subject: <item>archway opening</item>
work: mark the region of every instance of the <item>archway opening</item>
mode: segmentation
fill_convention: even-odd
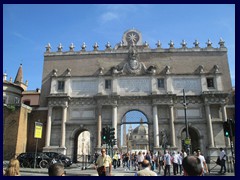
[[[189,128],[189,137],[191,140],[190,153],[193,154],[193,152],[197,150],[197,149],[201,149],[200,146],[199,140],[199,136],[195,129],[194,129],[190,127]],[[186,136],[186,128],[184,128],[181,134],[181,139],[184,140],[185,140]],[[181,148],[184,149],[184,147]]]
[[[74,159],[73,157],[74,162],[82,162],[86,161],[86,156],[87,158],[90,154],[91,156],[91,145],[90,136],[90,132],[86,130],[79,130],[76,134],[74,140]]]
[[[129,153],[141,151],[145,152],[150,149],[149,148],[148,126],[148,121],[146,115],[142,112],[138,110],[133,110],[129,111],[124,115],[122,119],[121,132],[121,145],[122,153],[131,152]]]

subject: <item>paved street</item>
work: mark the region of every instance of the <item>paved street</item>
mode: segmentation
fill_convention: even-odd
[[[98,176],[97,171],[90,166],[89,165],[89,169],[83,170],[80,164],[73,164],[71,167],[65,168],[67,176]],[[21,175],[24,176],[48,176],[47,171],[47,169],[42,169],[36,168],[38,169],[25,168],[21,168]],[[120,167],[121,168],[113,169],[112,172],[112,176],[134,176],[135,172],[137,172],[133,170],[127,171],[126,172],[124,168]],[[218,174],[219,168],[215,168],[217,169],[212,170],[210,174],[207,175],[212,176],[234,176],[234,173],[232,172],[227,172],[226,174],[222,175]],[[162,176],[163,176],[163,173],[157,175]],[[179,174],[176,176],[180,176]],[[156,171],[155,171],[155,172],[159,173]],[[171,171],[172,173],[172,168]]]

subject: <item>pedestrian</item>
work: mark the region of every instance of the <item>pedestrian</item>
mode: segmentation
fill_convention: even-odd
[[[140,152],[139,150],[137,158],[138,166],[138,172],[141,168],[141,166],[144,159],[144,157],[141,150]]]
[[[121,154],[119,153],[117,153],[118,155],[117,167],[120,167],[121,163]]]
[[[201,163],[201,160],[195,156],[186,156],[183,160],[182,164],[184,173],[184,176],[202,176],[203,170]]]
[[[134,169],[136,172],[138,164],[137,157],[137,152],[135,150],[134,157]]]
[[[188,155],[187,154],[183,148],[181,151],[183,155],[183,159],[184,158]]]
[[[221,168],[219,172],[217,173],[225,174],[226,172],[226,167],[225,163],[226,159],[226,154],[224,150],[222,149],[224,148],[220,148],[220,156],[219,154]]]
[[[169,150],[165,150],[164,159],[164,176],[166,176],[166,175],[170,176],[170,172],[171,160],[171,156],[168,151]]]
[[[98,156],[98,158],[95,164],[95,169],[97,169],[98,175],[101,176],[111,176],[112,166],[112,160],[110,156],[106,154],[106,149],[104,148],[102,148],[101,151],[102,154]]]
[[[159,164],[158,168],[159,170],[159,174],[161,174],[161,170],[165,171],[164,170],[164,156],[160,150],[158,153]]]
[[[4,176],[20,176],[20,169],[19,160],[15,158],[12,158],[9,162],[8,166],[5,171]]]
[[[178,159],[178,163],[179,167],[180,175],[182,175],[182,170],[183,172],[182,165],[183,156],[182,152],[179,152]]]
[[[157,173],[156,173],[150,169],[150,162],[146,159],[144,159],[142,163],[142,167],[143,169],[135,173],[135,176],[157,176]]]
[[[201,153],[200,149],[198,149],[197,152],[197,156],[195,157],[198,157],[200,159],[203,170],[203,174],[204,176],[207,172],[208,174],[208,169],[205,158]]]
[[[175,150],[174,152],[173,150],[172,158],[173,170],[173,174],[176,175],[178,174],[178,155]]]
[[[126,166],[125,171],[129,171],[130,169],[130,154],[127,152],[125,155],[124,159],[125,165]]]
[[[64,165],[60,163],[53,163],[55,164],[51,164],[48,169],[48,175],[51,176],[65,176],[66,174],[66,172],[64,170]]]
[[[118,157],[118,153],[116,151],[113,157],[113,166],[115,170],[117,166]]]

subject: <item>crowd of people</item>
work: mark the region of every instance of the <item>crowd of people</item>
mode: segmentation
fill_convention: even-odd
[[[148,175],[156,175],[156,171],[158,175],[169,176],[172,174],[175,175],[194,176],[192,175],[199,176],[205,176],[208,172],[208,167],[205,158],[199,149],[196,151],[194,151],[193,155],[189,155],[183,150],[177,152],[175,151],[169,152],[169,150],[165,150],[163,153],[159,151],[155,153],[148,151],[146,153],[141,151],[132,153],[133,154],[127,153],[121,154],[116,151],[112,158],[109,156],[108,160],[108,164],[107,168],[112,164],[114,169],[121,167],[125,168],[125,171],[133,170],[136,171],[136,175],[140,176],[144,174],[148,173]],[[222,164],[221,165],[221,169],[219,173],[226,172],[225,162],[226,158],[226,154],[222,148],[220,148],[220,155]],[[104,175],[111,175],[111,169],[109,169],[110,173]],[[96,166],[99,165],[99,159],[96,164]],[[99,166],[105,166],[102,162]],[[100,155],[101,159],[103,157]],[[106,152],[106,149],[103,150]]]
[[[158,176],[156,175],[170,176],[170,174],[176,175],[193,176],[203,176],[208,173],[208,169],[206,161],[200,150],[197,150],[193,155],[189,155],[183,150],[180,152],[173,151],[172,153],[167,150],[163,153],[160,151],[153,153],[149,151],[145,153],[141,151],[130,154],[130,153],[121,154],[117,152],[114,154],[112,158],[106,153],[106,149],[102,147],[101,151],[101,155],[96,156],[95,164],[95,168],[97,171],[99,176],[111,176],[112,172],[112,168],[124,167],[125,171],[134,170],[136,171],[135,176]],[[9,162],[8,168],[3,169],[3,176],[20,176],[20,166],[19,162],[16,158],[12,158]],[[65,176],[66,172],[63,165],[58,163],[54,163],[48,168],[48,172],[49,176]],[[221,174],[226,172],[226,168],[225,164],[226,158],[226,154],[222,147],[220,149],[220,153],[219,157],[221,162],[220,164],[221,168],[219,172]],[[172,173],[169,171],[172,169]]]

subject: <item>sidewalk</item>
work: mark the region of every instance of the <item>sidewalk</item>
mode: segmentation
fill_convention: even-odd
[[[98,176],[97,172],[94,168],[93,170],[93,166],[89,166],[90,169],[82,170],[82,167],[76,164],[74,164],[70,167],[65,168],[65,169],[67,176]],[[128,171],[124,171],[124,168],[121,167],[116,169],[112,168],[112,176],[134,176],[135,172],[135,171],[132,170]],[[37,168],[36,169],[30,168],[20,168],[20,172],[24,172],[31,173],[42,174],[46,176],[48,174],[48,170],[47,169],[43,169]],[[210,174],[205,175],[208,176],[235,176],[233,172],[228,172],[225,174],[218,174],[218,171],[211,171]],[[163,176],[162,174],[158,176]],[[179,176],[181,175],[176,175]],[[157,172],[156,170],[155,172]]]

